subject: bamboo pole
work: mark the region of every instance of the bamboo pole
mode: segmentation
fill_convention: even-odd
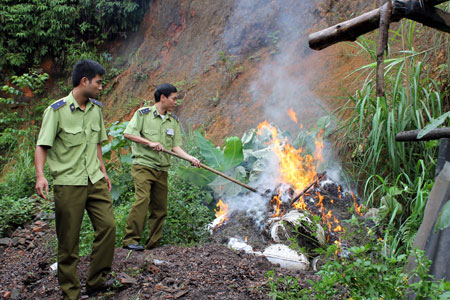
[[[200,167],[218,175],[241,186],[249,190],[262,196],[265,196],[265,194],[260,192],[254,188],[243,183],[227,175],[208,166],[201,163],[200,162]],[[190,162],[189,160],[174,152],[164,149],[161,151],[184,160]]]

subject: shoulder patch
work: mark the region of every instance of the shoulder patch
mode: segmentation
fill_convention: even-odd
[[[178,117],[174,114],[170,113],[170,116],[176,120],[177,121],[179,121]]]
[[[51,108],[56,111],[57,110],[66,104],[66,101],[64,99],[60,99],[62,100],[57,101],[49,106],[53,107]]]
[[[100,107],[102,107],[102,103],[101,102],[94,99],[90,98],[90,101],[95,104],[99,106]]]
[[[150,112],[150,108],[147,107],[147,108],[140,109],[139,111],[141,115],[144,115],[149,113]]]

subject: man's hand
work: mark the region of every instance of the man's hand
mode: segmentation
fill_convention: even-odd
[[[199,160],[195,157],[191,156],[190,159],[191,165],[193,166],[200,167],[200,163],[201,164]]]
[[[42,176],[43,177],[37,177],[36,184],[35,188],[37,193],[41,198],[46,199],[47,199],[48,193],[48,182],[46,178]],[[45,190],[45,195],[44,193]]]
[[[161,144],[157,142],[150,142],[149,140],[148,146],[157,151],[162,151],[164,149],[162,145],[163,144]]]
[[[111,188],[112,188],[111,182],[106,172],[104,172],[104,177],[107,182],[108,187],[108,191],[111,192]]]

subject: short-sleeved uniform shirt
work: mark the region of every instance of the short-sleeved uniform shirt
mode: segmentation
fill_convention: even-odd
[[[161,116],[155,106],[144,107],[136,111],[126,128],[123,134],[127,134],[142,137],[152,142],[160,142],[165,149],[170,150],[175,147],[181,146],[182,142],[180,125],[178,119],[172,114],[168,112],[165,116]],[[132,152],[133,164],[142,165],[150,167],[160,171],[167,171],[170,165],[170,158],[168,154],[156,151],[145,145],[133,142],[132,145]]]
[[[47,146],[51,147],[47,153],[47,160],[51,174],[54,179],[54,185],[68,185],[87,186],[89,180],[94,184],[104,177],[97,154],[97,144],[107,140],[106,130],[104,126],[101,108],[101,103],[93,99],[87,102],[84,112],[79,106],[71,92],[68,96],[55,102],[45,110],[41,128],[37,143],[38,146]]]

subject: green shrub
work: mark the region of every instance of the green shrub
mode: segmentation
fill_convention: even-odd
[[[160,244],[190,244],[201,243],[210,235],[206,227],[214,218],[214,212],[208,208],[209,200],[211,196],[208,192],[204,191],[199,187],[183,180],[177,173],[176,167],[171,169],[169,176],[168,211],[168,215],[164,224],[163,231],[163,237]]]
[[[322,256],[325,261],[317,274],[321,277],[316,281],[307,280],[310,287],[301,287],[297,278],[276,276],[273,271],[267,274],[270,296],[274,299],[316,299],[320,300],[345,299],[405,299],[407,294],[416,293],[416,299],[435,299],[444,294],[444,282],[435,282],[428,272],[431,263],[421,251],[409,251],[405,254],[393,255],[388,249],[389,242],[375,236],[372,230],[365,230],[363,224],[358,223],[357,218],[352,219],[353,230],[345,230],[352,234],[342,240],[342,245],[352,244],[351,236],[355,236],[364,237],[364,242],[359,246],[346,246],[342,247],[337,244],[333,244],[326,249],[326,258]],[[410,254],[415,256],[418,262],[417,267],[409,273],[404,273],[404,267]],[[418,279],[417,284],[409,284],[409,280],[413,277]]]
[[[14,228],[22,225],[27,222],[31,220],[35,211],[36,205],[35,200],[31,198],[26,197],[20,198],[13,197],[9,195],[5,195],[0,198],[0,215],[2,216],[0,219],[0,238],[4,235],[9,228]]]
[[[432,49],[417,53],[412,44],[414,34],[415,22],[403,22],[390,41],[391,44],[408,42],[400,52],[391,52],[385,61],[385,97],[376,97],[374,76],[376,63],[371,63],[355,70],[368,72],[362,88],[349,98],[348,102],[340,111],[345,120],[341,124],[341,136],[336,139],[341,152],[346,154],[343,164],[360,186],[368,207],[380,208],[377,222],[387,235],[393,234],[391,241],[391,251],[404,252],[412,245],[416,233],[422,221],[427,198],[432,186],[439,143],[435,141],[407,143],[396,142],[395,135],[402,131],[424,128],[427,124],[441,116],[446,110],[445,93],[440,91],[439,84],[432,77],[423,62],[427,60]],[[371,61],[376,60],[376,43],[363,37],[358,40],[357,44],[362,53],[366,53]],[[408,41],[399,40],[403,35],[403,30],[408,32]]]

